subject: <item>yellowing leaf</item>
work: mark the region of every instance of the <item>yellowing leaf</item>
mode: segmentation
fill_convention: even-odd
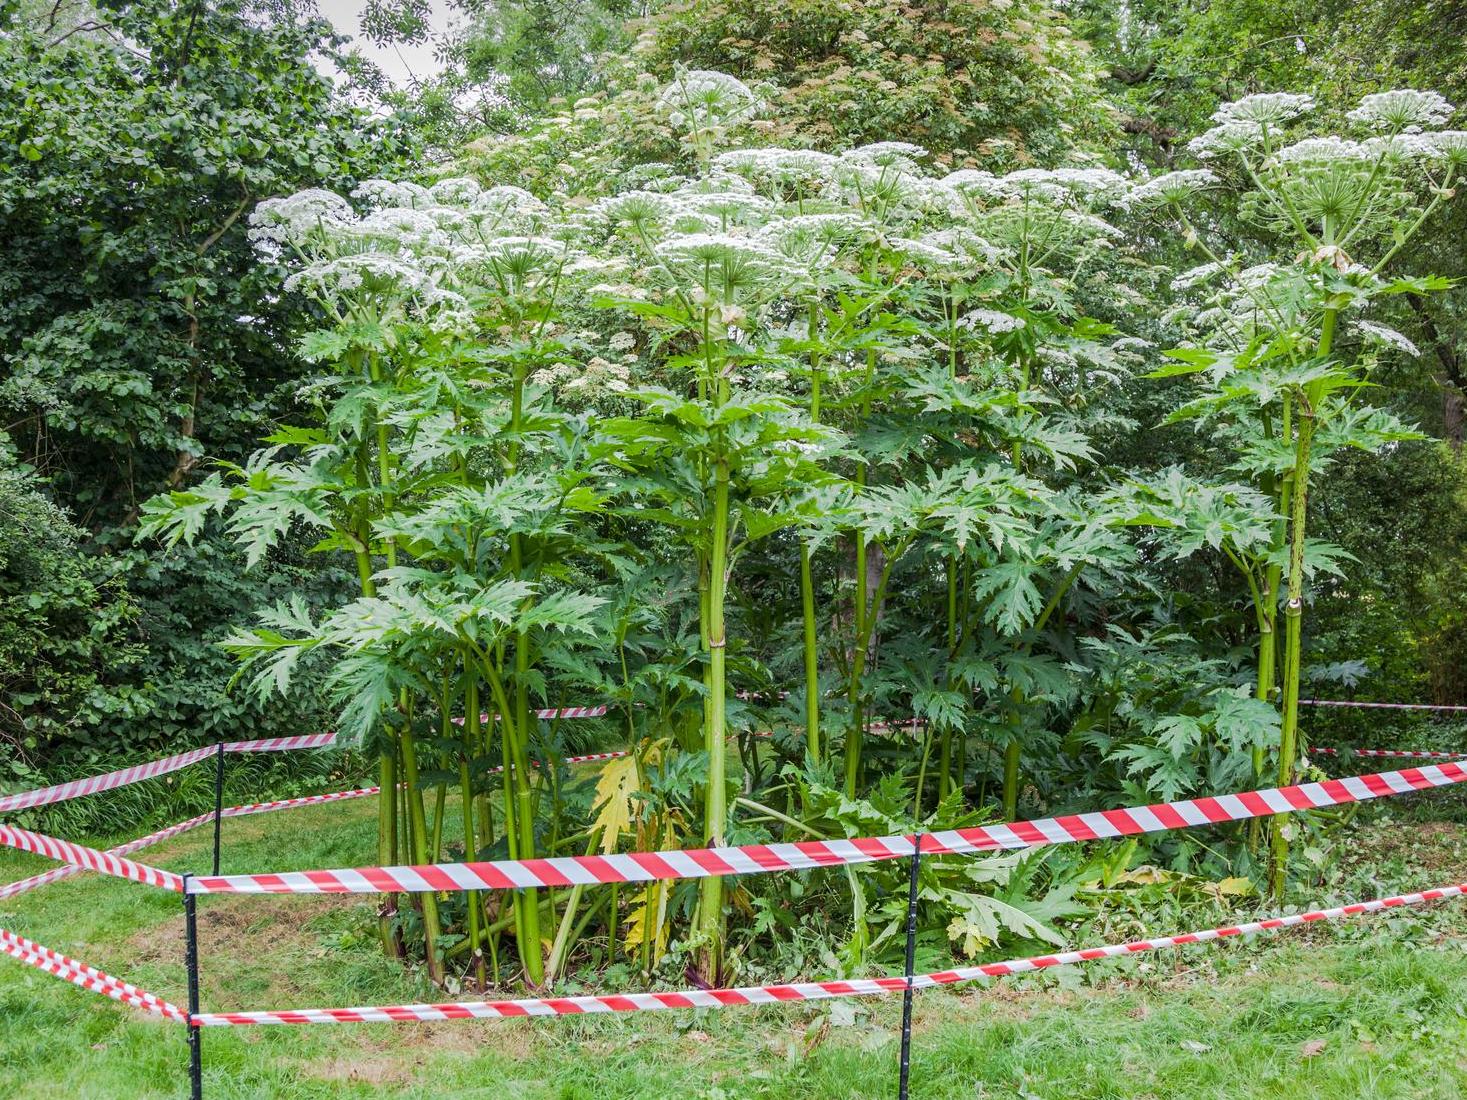
[[[951,940],[963,940],[960,949],[965,956],[971,958],[991,942],[985,933],[985,929],[970,919],[955,917],[947,927],[947,934]]]
[[[1218,898],[1246,898],[1254,892],[1253,879],[1224,879],[1219,883],[1207,883],[1207,893]]]
[[[630,830],[632,823],[632,796],[640,787],[639,762],[635,756],[628,756],[608,763],[599,776],[593,806],[596,816],[592,829],[600,830],[600,846],[603,853],[613,853],[622,835]]]
[[[1170,881],[1176,877],[1173,873],[1152,865],[1142,865],[1117,877],[1115,881],[1119,883],[1132,883],[1140,885],[1147,885],[1163,883]]]
[[[637,895],[636,902],[629,916],[623,939],[624,946],[629,954],[637,954],[650,935],[652,939],[651,961],[655,965],[665,952],[668,942],[669,926],[666,920],[666,897],[669,891],[664,883],[656,882],[650,884]]]

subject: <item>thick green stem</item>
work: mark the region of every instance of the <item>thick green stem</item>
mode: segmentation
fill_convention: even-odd
[[[1009,743],[1005,746],[1002,800],[1004,818],[1008,821],[1016,821],[1020,778],[1021,747],[1019,738],[1022,730],[1022,693],[1018,687],[1013,687],[1009,692],[1014,711],[1013,726]],[[1034,361],[1026,354],[1021,361],[1021,393],[1028,391],[1033,374]],[[1023,473],[1023,446],[1021,440],[1015,439],[1011,446],[1011,456],[1016,473]],[[1047,618],[1076,574],[1072,573],[1062,589],[1058,590],[1045,609],[1043,618]],[[1028,248],[1028,237],[1026,232],[1020,269],[1027,272]],[[1036,634],[1041,627],[1036,625]]]
[[[1020,769],[1020,743],[1016,740],[1011,740],[1005,748],[1004,759],[1003,815],[1005,821],[1015,821],[1018,817],[1018,800]]]
[[[852,737],[848,737],[845,761],[845,787],[848,797],[854,797],[859,775],[862,740],[864,729],[864,675],[878,617],[883,604],[892,567],[911,540],[905,540],[897,552],[888,551],[876,586],[868,601],[866,594],[867,579],[863,569],[858,585],[860,596],[859,627],[851,667],[850,696],[853,715]],[[859,558],[864,565],[865,556],[864,551]],[[857,535],[861,541],[858,546],[865,542],[863,536]]]
[[[1285,608],[1284,705],[1279,747],[1278,782],[1281,787],[1292,783],[1298,749],[1298,709],[1303,609],[1303,557],[1307,508],[1307,482],[1314,421],[1311,413],[1301,410],[1294,475],[1288,592]],[[1287,868],[1290,818],[1281,815],[1274,820],[1270,882],[1270,892],[1276,901],[1283,897]]]
[[[1286,631],[1284,660],[1283,707],[1278,766],[1278,782],[1281,787],[1292,783],[1299,751],[1298,719],[1302,633],[1305,541],[1307,532],[1307,505],[1312,441],[1323,388],[1313,383],[1298,399],[1299,421],[1297,427],[1290,516],[1290,546],[1287,597],[1284,610]],[[1279,815],[1273,821],[1269,886],[1273,900],[1282,900],[1286,886],[1291,816]],[[1337,310],[1327,309],[1324,314],[1316,358],[1323,359],[1329,355],[1338,318]]]
[[[504,769],[503,774],[505,833],[511,859],[531,858],[533,851],[533,800],[529,780],[528,738],[520,724],[511,717],[513,708],[499,671],[486,653],[478,652],[481,666],[498,710],[503,742]],[[526,888],[513,893],[514,921],[521,959],[529,982],[538,986],[543,980],[543,955],[541,947],[538,890]],[[530,843],[526,846],[524,822],[528,818]]]
[[[800,553],[806,724],[806,748],[809,759],[819,762],[822,758],[819,715],[819,678],[816,610],[810,545],[802,540]],[[821,374],[819,352],[811,350],[811,379],[810,412],[812,421],[818,422],[820,418],[821,396]],[[808,336],[813,345],[818,333],[818,307],[812,302],[808,314]]]
[[[945,728],[940,736],[939,751],[938,778],[938,797],[939,801],[947,797],[952,788],[952,757],[953,739],[951,729]]]
[[[424,864],[429,862],[427,851],[428,836],[419,780],[414,737],[410,728],[406,728],[399,734],[408,807],[413,863]],[[437,941],[439,930],[437,895],[430,891],[420,894],[423,913],[426,961],[430,978],[436,982],[442,979],[441,964],[437,951]]]
[[[512,705],[500,689],[499,705],[504,713],[507,788],[506,830],[516,836],[517,859],[535,858],[534,805],[529,756],[529,710],[528,699],[531,641],[523,629],[514,634],[512,645],[514,668]],[[529,983],[537,987],[543,982],[544,969],[540,929],[538,890],[530,888],[514,893],[518,947]],[[516,361],[511,386],[511,417],[505,467],[509,474],[516,472],[520,455],[526,366]],[[522,539],[517,531],[509,535],[510,575],[522,580],[525,565]],[[513,805],[513,826],[509,821],[511,801]]]
[[[715,459],[715,495],[709,577],[708,621],[709,647],[708,688],[711,705],[705,738],[708,766],[705,812],[705,842],[710,846],[722,846],[727,815],[726,748],[726,635],[725,612],[729,572],[728,549],[729,499],[729,461],[725,453]],[[716,876],[703,879],[698,923],[706,941],[705,976],[716,981],[722,965],[723,915],[723,881]]]
[[[819,680],[817,624],[809,543],[802,542],[800,550],[806,721],[806,750],[811,760],[818,762],[821,758],[819,715]]]
[[[947,589],[947,641],[949,662],[957,655],[959,637],[959,571],[957,561],[950,557],[945,562]],[[939,801],[947,797],[951,789],[952,749],[952,731],[946,727],[941,736],[939,763],[938,790]],[[950,674],[948,684],[950,690],[954,685]]]
[[[477,678],[468,658],[463,661],[465,713],[458,767],[462,809],[462,824],[466,861],[479,860],[479,831],[476,825],[476,797],[473,787],[470,763],[480,750],[481,716],[478,704]],[[469,948],[472,953],[476,974],[481,986],[485,981],[481,920],[483,912],[482,893],[470,890],[466,899]]]
[[[398,863],[395,805],[397,776],[395,748],[390,741],[379,756],[378,837],[378,866],[391,866]],[[379,913],[379,932],[385,952],[390,956],[398,954],[392,916],[395,905],[395,895],[385,895]]]
[[[855,535],[855,582],[853,609],[855,643],[852,649],[848,693],[851,715],[845,743],[844,764],[844,786],[847,797],[855,797],[860,767],[864,729],[862,682],[866,656],[865,639],[867,635],[867,546],[864,533],[858,530]],[[865,475],[863,467],[857,474],[857,485],[864,489]]]
[[[926,776],[934,739],[933,732],[929,724],[924,737],[923,750],[920,758],[914,794],[913,812],[914,818],[920,818],[923,812],[922,805]]]

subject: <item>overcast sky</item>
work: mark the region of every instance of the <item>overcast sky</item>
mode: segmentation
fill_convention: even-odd
[[[378,47],[362,34],[359,19],[365,4],[364,0],[317,0],[317,8],[341,33],[351,35],[355,47],[376,64],[399,86],[406,85],[411,76],[428,77],[437,73],[438,66],[434,59],[432,41],[419,46],[398,46]],[[451,23],[452,15],[447,0],[433,0],[431,21],[435,37]]]

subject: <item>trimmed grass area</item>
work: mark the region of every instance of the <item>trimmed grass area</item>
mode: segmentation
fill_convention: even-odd
[[[1183,1095],[1214,1100],[1325,1098],[1456,1098],[1467,1092],[1467,901],[1216,946],[1203,946],[919,996],[913,1063],[914,1097],[1021,1100],[1164,1100]],[[212,1100],[285,1097],[829,1098],[894,1096],[900,999],[812,1007],[656,1013],[614,1018],[210,1030],[205,1033],[205,1095]],[[199,898],[203,1005],[215,1009],[335,1006],[440,999],[374,950],[374,899],[359,897]],[[185,1033],[5,958],[0,961],[0,1096],[179,1097],[187,1095]],[[182,1004],[184,997],[182,914],[179,897],[101,876],[83,875],[0,904],[0,924]],[[1467,879],[1467,826],[1413,820],[1426,804],[1418,798],[1407,815],[1357,825],[1341,851],[1351,893],[1310,895],[1319,904],[1370,896],[1370,874],[1387,893]],[[374,802],[365,800],[225,822],[225,870],[351,865],[372,861]],[[206,827],[138,856],[173,870],[206,869],[211,835]],[[9,851],[0,854],[0,880],[20,877],[53,864]]]

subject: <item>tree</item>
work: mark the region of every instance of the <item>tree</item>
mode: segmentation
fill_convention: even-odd
[[[120,555],[119,577],[132,576],[144,597],[138,626],[149,640],[144,668],[153,704],[134,716],[152,718],[147,736],[162,739],[235,721],[241,712],[222,701],[229,665],[205,641],[261,594],[240,593],[237,560],[208,549],[161,564],[127,548],[140,502],[161,489],[187,486],[208,458],[238,458],[292,398],[302,367],[287,349],[301,317],[300,300],[278,294],[276,275],[252,258],[245,215],[259,199],[324,181],[348,181],[411,148],[406,133],[345,103],[318,65],[340,45],[326,22],[298,17],[288,6],[233,0],[179,4],[141,0],[97,5],[38,6],[12,13],[0,45],[0,401],[21,460],[88,532],[92,549]],[[203,575],[216,582],[207,594],[192,586]]]

